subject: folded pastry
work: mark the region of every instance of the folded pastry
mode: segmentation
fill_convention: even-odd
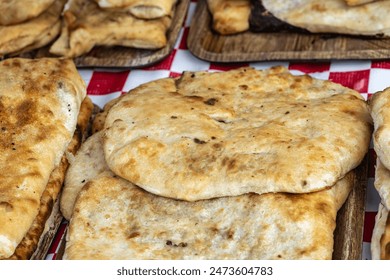
[[[51,46],[50,52],[56,55],[67,57],[76,57],[88,52],[95,46],[115,46],[115,45],[145,49],[158,49],[164,47],[167,43],[166,33],[171,23],[171,19],[167,17],[151,20],[146,20],[138,19],[126,13],[115,11],[108,11],[100,9],[98,5],[92,0],[71,0],[67,9],[64,14],[64,20],[61,35],[57,41]]]
[[[8,0],[6,1],[0,1],[0,25],[11,25],[20,23],[38,16],[50,7],[56,0]],[[61,2],[60,0],[56,2]]]
[[[95,0],[101,8],[115,9],[123,11],[128,11],[134,16],[138,18],[145,19],[153,19],[162,17],[167,16],[171,16],[173,11],[174,6],[178,0]]]
[[[212,15],[213,21],[212,26],[214,30],[223,35],[239,33],[245,31],[249,29],[249,18],[251,10],[250,0],[207,0],[208,7]]]
[[[57,173],[56,168],[61,168],[61,160],[66,152],[75,132],[81,104],[86,95],[85,85],[71,60],[49,59],[32,60],[15,58],[5,60],[0,62],[0,126],[0,186],[0,259],[11,257],[28,232],[34,225],[40,211],[40,207],[46,207],[51,208],[58,192],[58,185],[47,189],[48,184],[52,183],[59,178],[61,174]],[[45,189],[49,192],[47,201],[44,195]],[[45,223],[46,219],[40,219],[39,223]]]
[[[18,24],[6,26],[0,26],[0,56],[9,55],[14,55],[44,46],[51,42],[59,35],[61,28],[61,23],[60,16],[66,1],[67,0],[56,0],[50,7],[37,17]]]

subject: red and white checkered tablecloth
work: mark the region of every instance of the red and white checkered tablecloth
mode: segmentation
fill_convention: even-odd
[[[251,66],[257,69],[263,69],[278,65],[286,66],[295,75],[308,74],[319,79],[331,80],[358,91],[367,99],[371,94],[390,86],[390,60],[373,61],[369,60],[356,60],[313,62],[292,62],[284,61],[222,64],[208,62],[200,60],[191,54],[187,48],[186,41],[190,24],[196,5],[196,1],[192,0],[189,9],[187,16],[174,49],[172,53],[162,61],[152,66],[139,69],[79,69],[80,74],[87,84],[87,92],[93,102],[101,107],[110,100],[142,84],[159,78],[176,77],[184,71],[199,71],[203,70],[214,71],[223,71],[244,66]],[[369,154],[369,170],[365,209],[364,239],[362,257],[364,259],[371,259],[370,242],[375,219],[380,199],[373,185],[374,179],[374,172],[375,154],[371,146]],[[65,234],[67,225],[63,222],[46,258],[55,260],[58,250],[58,245]]]

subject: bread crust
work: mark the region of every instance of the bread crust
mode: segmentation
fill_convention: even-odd
[[[371,133],[371,118],[365,101],[357,92],[328,81],[317,80],[308,76],[293,76],[284,68],[280,67],[262,71],[246,68],[217,73],[185,72],[180,79],[167,78],[142,85],[121,98],[109,111],[105,122],[103,140],[106,162],[113,172],[146,190],[157,195],[190,201],[242,194],[252,192],[260,194],[270,192],[304,193],[319,190],[333,185],[361,162],[368,149]]]
[[[32,225],[27,233],[17,247],[13,255],[8,259],[13,259],[26,260],[30,259],[39,246],[39,242],[46,229],[50,227],[52,222],[49,218],[53,212],[53,207],[61,192],[66,172],[69,166],[69,162],[66,154],[64,154],[58,167],[54,169],[50,176],[49,181],[42,195],[40,202],[39,212]],[[67,153],[75,154],[81,145],[83,138],[87,131],[87,126],[89,122],[93,107],[92,102],[89,97],[86,97],[81,106],[79,116],[78,115],[77,127],[72,139],[67,149]]]
[[[79,75],[73,61],[48,58],[35,60],[17,58],[0,61],[0,117],[1,121],[0,148],[2,152],[0,156],[0,225],[0,258],[8,258],[14,253],[15,249],[30,228],[39,211],[40,200],[53,170],[57,167],[73,136],[75,130],[81,102],[86,97],[86,90],[84,82]]]

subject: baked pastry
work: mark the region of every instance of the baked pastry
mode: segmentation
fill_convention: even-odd
[[[109,11],[100,9],[97,3],[92,0],[71,0],[68,7],[64,13],[64,20],[61,34],[57,41],[56,40],[49,50],[53,54],[64,57],[76,57],[89,52],[95,46],[123,46],[144,49],[158,49],[164,47],[167,43],[166,33],[171,23],[171,18],[167,17],[151,20],[146,20],[138,19],[126,13],[118,11]]]
[[[0,146],[1,151],[0,158],[0,225],[0,259],[11,257],[30,229],[39,227],[39,231],[30,232],[31,236],[36,242],[38,233],[44,228],[47,219],[62,184],[61,179],[64,175],[66,168],[63,157],[69,146],[75,145],[72,141],[78,120],[81,105],[86,96],[86,88],[72,61],[46,58],[33,60],[16,58],[0,61],[0,117],[1,121]],[[31,256],[32,252],[26,252],[25,244],[18,256]],[[89,119],[83,109],[83,117],[79,119],[79,123]],[[26,244],[32,248],[37,245]],[[75,152],[74,147],[69,152]],[[38,216],[40,212],[44,216]]]
[[[309,76],[292,76],[285,67],[277,67],[262,71],[251,68],[244,68],[223,72],[185,72],[179,79],[167,78],[145,84],[124,95],[108,112],[104,127],[103,145],[107,164],[115,174],[156,195],[191,201],[216,197],[233,196],[252,192],[259,194],[273,192],[305,193],[320,190],[333,185],[360,164],[368,149],[371,133],[371,119],[366,102],[358,92],[329,81],[315,79]]]

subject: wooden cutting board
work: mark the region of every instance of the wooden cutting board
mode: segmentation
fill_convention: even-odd
[[[172,21],[171,26],[167,32],[167,44],[164,48],[157,50],[147,50],[116,46],[112,47],[95,47],[88,53],[74,59],[75,64],[78,68],[83,67],[130,67],[134,68],[139,67],[144,67],[156,63],[169,55],[173,49],[184,21],[189,6],[190,0],[178,0]],[[48,57],[53,56],[48,51],[49,47],[43,47],[43,48],[21,55],[22,57],[33,58]]]
[[[189,50],[197,57],[204,60],[214,62],[245,62],[260,61],[283,60],[306,60],[353,59],[381,59],[390,58],[390,39],[365,38],[359,37],[337,35],[309,34],[285,32],[256,33],[249,31],[234,35],[223,36],[218,34],[211,29],[211,16],[208,10],[206,0],[199,0],[191,24],[187,42]]]

